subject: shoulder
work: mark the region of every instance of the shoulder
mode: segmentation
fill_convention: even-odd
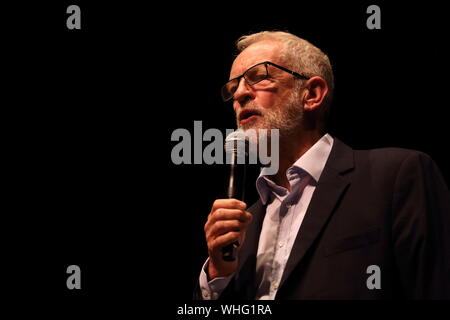
[[[429,166],[433,164],[433,161],[429,155],[423,152],[415,150],[400,148],[376,148],[378,149],[360,150],[354,150],[354,158],[356,163],[361,162],[368,162],[370,166],[375,168],[398,169],[402,167],[417,166]]]
[[[384,182],[389,181],[397,186],[404,184],[405,186],[416,184],[436,185],[443,189],[447,189],[445,181],[439,168],[429,155],[421,151],[399,148],[378,148],[380,149],[362,150],[354,150],[355,169],[362,169],[359,173],[370,173],[374,180]]]
[[[410,149],[390,147],[384,148],[366,149],[362,150],[358,149],[354,149],[348,146],[337,138],[334,138],[334,142],[330,157],[334,163],[339,162],[340,164],[345,163],[344,167],[348,167],[352,161],[356,167],[361,166],[366,166],[382,168],[393,168],[401,166],[405,161],[408,162],[418,163],[422,162],[429,163],[433,162],[427,154],[420,151]]]
[[[390,148],[381,148],[362,150],[354,150],[355,154],[367,154],[372,160],[382,162],[394,162],[403,161],[408,158],[419,158],[423,157],[428,158],[430,157],[428,155],[420,151],[410,149],[389,147]]]
[[[397,179],[402,179],[405,175],[409,177],[419,176],[424,177],[440,177],[441,175],[439,170],[430,156],[423,152],[415,150],[402,148],[395,148],[391,147],[387,148],[368,149],[364,150],[352,149],[337,139],[335,141],[335,152],[332,158],[333,165],[339,163],[340,159],[345,158],[347,163],[352,162],[353,174],[365,180],[370,179],[375,182],[379,182],[383,184],[394,184]]]

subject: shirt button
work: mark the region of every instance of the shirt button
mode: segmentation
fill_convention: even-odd
[[[278,283],[274,283],[273,285],[273,289],[276,290],[278,289]]]
[[[283,247],[284,243],[285,242],[280,241],[278,244],[280,248]]]
[[[218,299],[219,295],[217,292],[213,292],[212,295],[212,299],[214,300]]]

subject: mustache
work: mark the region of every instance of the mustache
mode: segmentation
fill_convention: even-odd
[[[236,112],[236,117],[239,119],[242,112],[251,112],[262,115],[265,115],[265,109],[252,102],[249,102],[238,109],[238,112]]]

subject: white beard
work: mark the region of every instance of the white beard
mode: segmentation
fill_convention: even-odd
[[[267,129],[270,136],[270,129],[279,129],[280,138],[290,136],[300,127],[304,112],[303,107],[300,103],[300,92],[296,89],[288,98],[283,105],[273,106],[273,108],[267,109],[262,108],[252,102],[248,103],[246,106],[256,110],[262,114],[254,120],[242,126],[237,119],[237,126],[243,130],[254,129],[258,132],[258,129]]]

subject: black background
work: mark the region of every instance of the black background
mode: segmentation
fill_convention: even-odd
[[[30,297],[35,301],[42,299],[72,310],[96,306],[98,310],[113,310],[121,306],[137,311],[148,302],[189,302],[194,284],[207,254],[202,228],[214,199],[224,197],[227,167],[219,165],[175,165],[171,162],[172,132],[178,128],[187,128],[192,134],[195,120],[202,121],[203,130],[235,128],[232,107],[222,103],[218,89],[227,80],[234,53],[234,42],[240,35],[263,30],[287,30],[310,41],[328,54],[334,68],[336,88],[329,132],[354,148],[401,147],[424,151],[435,160],[449,184],[450,178],[447,123],[448,91],[447,16],[440,2],[421,4],[406,2],[387,3],[382,1],[326,2],[233,2],[140,4],[136,2],[84,1],[69,1],[21,3],[3,11],[5,43],[4,127],[6,183],[6,248],[11,255],[4,263],[8,268],[5,278],[12,283],[11,297]],[[82,272],[82,291],[66,289],[66,268],[72,264],[80,265]],[[371,3],[381,6],[382,30],[368,30],[366,9]],[[81,7],[81,30],[68,30],[66,9],[72,3]]]

